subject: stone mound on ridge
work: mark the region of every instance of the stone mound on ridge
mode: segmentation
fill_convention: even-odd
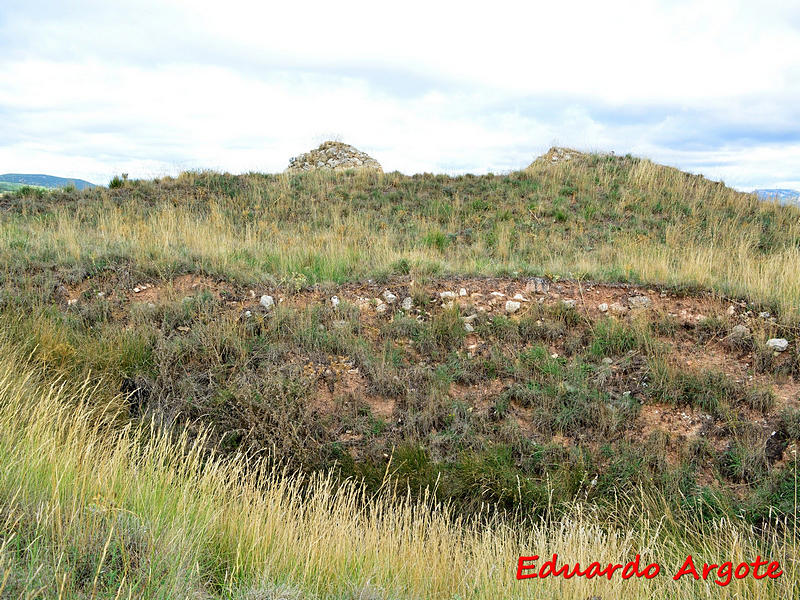
[[[587,155],[571,148],[559,147],[552,147],[548,152],[538,157],[529,167],[551,164],[556,164],[566,162],[571,160],[583,158]]]
[[[320,170],[330,171],[363,170],[382,172],[382,167],[376,160],[352,146],[339,142],[327,141],[321,144],[318,148],[290,159],[289,166],[286,170],[287,173],[297,173]]]

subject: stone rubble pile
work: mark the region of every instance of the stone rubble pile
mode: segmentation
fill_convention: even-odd
[[[290,159],[286,173],[298,173],[321,170],[328,171],[363,170],[382,172],[382,167],[376,160],[352,146],[339,142],[327,141],[321,144],[318,148]]]

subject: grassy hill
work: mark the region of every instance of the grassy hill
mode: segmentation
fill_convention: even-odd
[[[79,190],[95,187],[96,185],[82,179],[58,177],[49,175],[39,174],[9,174],[0,175],[0,183],[25,185],[44,188],[58,188],[72,186]]]
[[[194,173],[152,181],[125,181],[118,187],[2,197],[0,352],[0,520],[5,519],[0,564],[10,575],[3,589],[13,597],[40,588],[55,597],[386,598],[715,598],[718,586],[683,579],[516,582],[516,556],[558,552],[567,561],[625,562],[638,553],[673,573],[689,552],[711,562],[767,556],[780,561],[788,576],[770,581],[734,580],[724,590],[743,598],[786,598],[798,595],[797,446],[800,441],[798,325],[800,212],[646,160],[600,155],[581,155],[559,162],[539,161],[509,176],[448,176],[359,173],[285,175]],[[766,343],[784,337],[789,349],[774,353]]]

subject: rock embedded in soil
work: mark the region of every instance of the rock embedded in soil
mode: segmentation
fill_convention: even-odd
[[[548,293],[550,286],[549,282],[545,279],[536,277],[529,280],[525,287],[525,291],[531,293],[544,294]]]
[[[785,351],[788,347],[789,343],[787,339],[781,338],[770,338],[766,343],[766,347],[773,350],[777,352],[781,352]]]
[[[386,303],[391,304],[392,304],[397,300],[397,296],[388,289],[383,292],[382,296]]]
[[[402,301],[401,306],[401,308],[405,311],[409,311],[412,309],[413,305],[413,301],[411,297],[407,297]]]
[[[607,312],[609,309],[609,305],[606,303],[602,303],[597,306],[597,308],[598,310],[603,313]]]
[[[639,309],[648,308],[651,306],[652,302],[649,297],[643,295],[634,296],[628,299],[629,306],[633,309]]]
[[[623,314],[627,312],[627,308],[621,304],[617,302],[613,302],[609,307],[610,311],[614,313],[619,314]]]
[[[262,295],[259,302],[261,306],[268,310],[274,307],[274,298],[269,295]]]
[[[505,311],[510,314],[517,312],[521,306],[520,302],[512,300],[508,300],[505,304]]]

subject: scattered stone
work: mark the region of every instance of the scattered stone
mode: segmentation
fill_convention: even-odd
[[[769,312],[763,311],[764,312],[759,312],[758,316],[759,318],[768,319],[772,316],[771,315]]]
[[[478,315],[476,314],[466,316],[462,317],[462,320],[466,323],[471,323],[476,319]]]
[[[70,299],[67,301],[67,305],[70,306],[76,305],[78,301],[78,299],[76,298],[74,299]]]
[[[562,304],[567,308],[575,308],[576,306],[576,300],[572,299],[564,299],[566,300],[562,300]]]
[[[606,365],[610,365],[614,363],[613,359],[612,359],[608,357],[602,359],[602,363]]]
[[[518,293],[513,296],[513,300],[514,300],[522,302],[527,302],[528,300],[520,293]]]
[[[387,313],[386,312],[388,308],[388,307],[385,303],[381,303],[376,306],[376,313],[381,314]]]
[[[605,313],[609,310],[609,307],[607,303],[602,303],[597,306],[597,307],[600,312]]]
[[[727,314],[730,316],[734,316],[735,314],[735,306],[730,304],[727,310]]]
[[[134,293],[140,293],[142,291],[141,288],[137,287],[136,286],[133,290]]]
[[[451,300],[456,298],[457,296],[455,292],[449,291],[444,291],[439,293],[439,295],[441,299],[449,299]]]
[[[506,312],[510,314],[518,311],[521,306],[520,302],[512,300],[508,300],[505,304],[505,308]]]
[[[783,338],[770,338],[766,343],[766,347],[773,350],[777,352],[781,352],[785,351],[788,347],[789,341]]]
[[[467,333],[471,333],[474,332],[474,326],[469,323],[465,323],[464,326],[464,328]]]
[[[649,297],[643,295],[633,296],[628,301],[629,306],[633,309],[637,309],[648,308],[651,306],[652,302]]]
[[[268,310],[274,307],[274,298],[269,295],[262,295],[259,302],[261,306]]]
[[[466,297],[467,296],[467,292],[465,288],[462,287],[459,291],[459,295],[462,297]]]
[[[504,298],[505,296],[506,295],[502,293],[497,291],[493,291],[490,295],[496,298]]]
[[[392,304],[397,300],[397,296],[387,289],[382,294],[383,298],[388,304]]]
[[[290,159],[289,166],[286,170],[287,173],[299,173],[320,170],[327,171],[362,170],[382,172],[382,167],[376,160],[352,146],[340,142],[326,141],[316,149]]]
[[[546,280],[542,278],[535,277],[528,281],[525,287],[525,291],[530,293],[545,294],[549,291],[550,283]]]
[[[330,300],[332,305],[334,309],[338,308],[340,304],[340,300],[337,296],[333,295]]]
[[[614,313],[619,314],[623,314],[627,312],[627,308],[621,304],[617,302],[613,302],[609,307],[610,311]]]
[[[413,305],[413,301],[411,297],[407,297],[402,301],[401,306],[401,308],[405,311],[409,311],[412,309]]]
[[[101,291],[97,293],[97,297],[99,298],[103,298],[105,297],[105,293]]]
[[[252,317],[252,312],[250,310],[246,310],[244,314],[245,317],[248,318]]]

